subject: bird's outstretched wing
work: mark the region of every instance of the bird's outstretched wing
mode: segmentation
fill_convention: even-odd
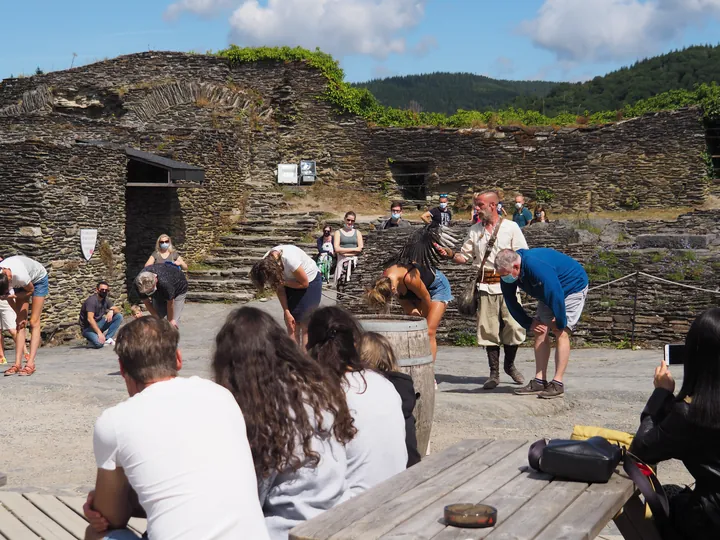
[[[448,228],[434,223],[431,223],[416,229],[408,235],[405,243],[401,249],[385,262],[384,266],[387,267],[395,264],[406,265],[414,264],[428,268],[434,269],[439,265],[440,257],[435,244],[441,247],[454,247],[458,242],[457,238],[453,236]]]

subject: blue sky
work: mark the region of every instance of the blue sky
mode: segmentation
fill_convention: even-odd
[[[382,76],[440,71],[463,71],[510,79],[584,80],[646,57],[693,44],[720,42],[720,0],[174,0],[126,0],[114,3],[83,0],[27,0],[4,6],[3,30],[0,34],[0,78],[34,71],[36,65],[47,71],[69,68],[76,52],[75,65],[145,50],[207,51],[220,49],[232,42],[241,45],[300,45],[312,48],[317,46],[339,58],[349,81],[360,81]]]

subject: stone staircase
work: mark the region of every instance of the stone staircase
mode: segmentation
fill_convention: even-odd
[[[304,249],[311,257],[316,251],[316,243],[314,239],[320,226],[319,220],[323,212],[301,212],[291,211],[288,204],[281,193],[266,191],[259,187],[253,194],[253,201],[246,206],[245,219],[234,226],[228,235],[221,237],[219,246],[211,248],[210,253],[200,264],[188,272],[189,291],[187,295],[187,302],[214,302],[235,303],[251,301],[255,296],[255,290],[248,276],[251,266],[272,247],[279,244],[292,244]]]

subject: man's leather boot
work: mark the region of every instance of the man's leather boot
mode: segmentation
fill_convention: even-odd
[[[525,381],[523,376],[515,366],[515,358],[517,353],[518,347],[517,345],[504,345],[504,370],[513,380],[516,384],[524,384]]]
[[[487,356],[490,369],[490,375],[488,379],[484,384],[482,389],[489,390],[493,389],[498,386],[500,373],[499,372],[499,368],[500,350],[499,346],[486,347]]]

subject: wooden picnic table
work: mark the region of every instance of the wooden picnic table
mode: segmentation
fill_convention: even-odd
[[[33,493],[22,493],[1,491],[0,496],[0,539],[13,540],[83,540],[88,524],[82,513],[82,507],[85,501],[85,497],[70,497]],[[140,534],[144,533],[146,529],[146,520],[142,519],[132,518],[128,524],[129,528]]]
[[[594,484],[556,480],[549,475],[530,470],[527,461],[529,441],[515,440],[466,440],[440,453],[426,457],[420,463],[362,494],[294,528],[290,534],[290,540],[347,540],[472,539],[575,540],[595,538],[633,495],[635,491],[632,481],[624,475],[614,474],[607,484]],[[451,503],[482,503],[497,507],[498,519],[496,527],[483,529],[458,528],[446,525],[443,520],[443,508]]]

